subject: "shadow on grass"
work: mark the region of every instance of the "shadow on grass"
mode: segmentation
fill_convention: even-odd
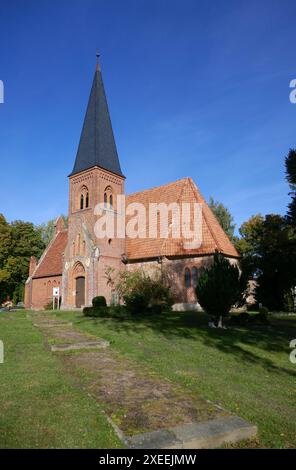
[[[153,331],[169,340],[185,339],[201,341],[208,346],[215,348],[224,353],[231,354],[239,361],[260,365],[267,370],[287,374],[296,378],[296,371],[276,365],[271,359],[257,355],[249,350],[244,349],[244,345],[258,348],[266,352],[283,352],[287,354],[287,361],[289,361],[289,342],[296,337],[296,319],[286,319],[271,318],[270,324],[265,326],[251,325],[247,327],[230,327],[226,330],[208,328],[206,315],[194,312],[173,312],[162,314],[131,315],[126,312],[117,316],[94,318],[90,319],[79,315],[76,321],[77,325],[90,322],[94,325],[104,324],[112,331],[123,332],[127,335],[142,334],[148,329]]]

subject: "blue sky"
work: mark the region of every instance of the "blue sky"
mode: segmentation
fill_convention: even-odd
[[[296,105],[289,102],[289,83],[296,75],[296,1],[259,1],[141,0],[76,0],[44,1],[1,0],[0,57],[0,77],[5,87],[5,103],[0,105],[0,155],[1,161],[0,210],[9,220],[22,219],[40,223],[68,211],[68,175],[72,170],[95,66],[96,48],[100,50],[103,75],[121,166],[127,178],[126,192],[132,192],[169,182],[190,175],[207,200],[211,195],[229,207],[238,226],[255,213],[285,213],[289,190],[284,178],[284,157],[290,147],[296,147]]]

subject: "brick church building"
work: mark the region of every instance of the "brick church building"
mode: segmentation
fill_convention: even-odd
[[[144,233],[134,239],[128,236],[98,239],[94,228],[98,217],[94,208],[99,202],[117,219],[119,213],[116,206],[117,197],[125,194],[125,177],[122,172],[117,152],[99,63],[95,72],[73,171],[69,176],[69,201],[68,224],[66,228],[62,216],[56,220],[54,236],[39,260],[31,258],[29,273],[25,288],[25,308],[41,309],[51,301],[54,288],[59,288],[62,308],[68,309],[91,305],[93,296],[104,295],[109,303],[113,300],[114,293],[106,276],[106,268],[111,267],[116,270],[125,269],[129,270],[142,269],[149,273],[164,266],[170,277],[171,287],[174,291],[177,303],[196,303],[194,289],[199,269],[212,261],[214,251],[219,251],[233,262],[237,262],[238,254],[235,248],[210,209],[191,178],[184,178],[168,184],[132,194],[126,196],[126,204],[140,204],[149,211],[149,204],[199,203],[202,208],[201,233],[202,237],[200,246],[188,249],[184,237],[163,237],[159,231],[156,237],[151,238]],[[170,218],[170,227],[174,223]]]

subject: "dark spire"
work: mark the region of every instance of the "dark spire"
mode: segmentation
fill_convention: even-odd
[[[70,176],[87,169],[97,166],[110,171],[118,175],[123,176],[121,170],[115,142],[105,92],[99,62],[99,55],[97,52],[97,64],[85,117],[75,162],[73,170]]]

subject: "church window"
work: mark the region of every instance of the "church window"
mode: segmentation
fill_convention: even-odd
[[[79,193],[79,209],[81,210],[85,209],[89,207],[89,192],[87,187],[86,186],[82,186]]]
[[[109,186],[108,185],[105,189],[104,194],[104,204],[105,208],[112,208],[113,206],[113,199],[112,188]]]
[[[196,267],[193,267],[192,270],[192,284],[194,288],[196,288],[198,279],[198,271]]]
[[[187,288],[191,287],[191,273],[189,268],[185,268],[185,272],[184,276],[185,286]]]

